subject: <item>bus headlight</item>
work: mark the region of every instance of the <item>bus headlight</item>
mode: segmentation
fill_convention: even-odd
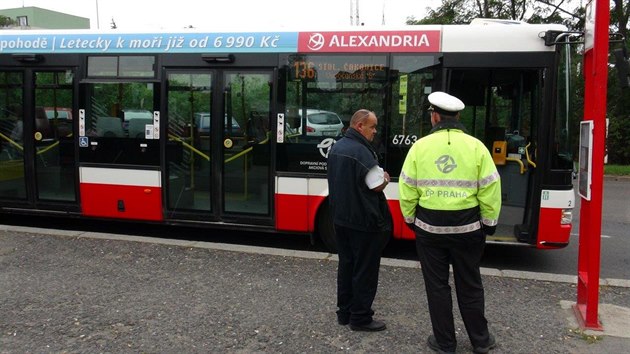
[[[571,224],[572,220],[572,209],[563,209],[562,211],[561,220],[561,224]]]

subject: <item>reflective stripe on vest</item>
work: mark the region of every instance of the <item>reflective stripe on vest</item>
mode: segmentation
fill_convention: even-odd
[[[481,223],[478,221],[466,225],[452,226],[436,226],[428,224],[417,218],[416,217],[414,224],[421,229],[428,232],[435,234],[458,234],[472,232],[481,229]]]

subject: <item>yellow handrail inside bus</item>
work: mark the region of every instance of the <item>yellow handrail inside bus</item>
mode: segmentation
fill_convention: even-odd
[[[0,137],[5,140],[10,144],[17,148],[19,150],[23,151],[23,146],[17,143],[13,140],[5,135],[1,133],[0,132]]]
[[[252,147],[250,147],[233,156],[225,160],[224,163],[227,163],[232,161],[252,151]]]
[[[172,140],[178,141],[179,142],[183,145],[202,157],[208,161],[210,161],[210,157],[201,151],[189,144],[179,137],[175,135],[171,134],[168,134],[169,138]]]
[[[254,148],[250,147],[246,149],[224,161],[224,163],[227,163],[232,161],[250,152]],[[266,139],[263,140],[256,144],[264,144],[268,142],[269,138],[269,134],[268,133]]]
[[[210,161],[210,156],[204,153],[177,136],[169,133],[169,139],[180,142],[184,146],[203,158],[207,161]],[[8,137],[4,134],[0,133],[0,138],[7,141],[10,144],[22,152],[24,150],[23,146],[12,139]],[[225,160],[224,163],[228,163],[252,151],[252,147],[250,147],[237,154]],[[42,154],[59,145],[60,142],[58,140],[53,143],[40,150],[37,151],[36,154]],[[257,144],[263,144],[268,143],[269,139],[269,133],[266,138]],[[67,136],[67,137],[71,137],[72,133]]]
[[[190,150],[204,158],[205,160],[210,161],[210,157],[204,153],[177,136],[169,133],[169,138],[179,142]],[[252,147],[250,147],[237,154],[225,160],[224,163],[228,163],[252,151]],[[269,140],[269,135],[268,133],[266,139],[259,142],[258,144],[266,144]]]
[[[20,151],[23,151],[23,146],[12,139],[1,133],[0,134],[0,138],[4,139],[5,140]],[[59,140],[56,140],[55,142],[36,152],[36,154],[39,154],[44,153],[51,149],[55,147],[60,144]],[[69,134],[64,137],[72,137],[72,133]]]
[[[520,166],[520,173],[523,174],[525,173],[526,169],[522,161],[518,158],[506,157],[506,161],[510,161],[518,163]]]
[[[527,144],[525,148],[526,157],[528,164],[534,167],[535,168],[537,167],[535,162],[533,162],[530,158],[529,152],[529,148],[531,144],[531,142]]]
[[[46,152],[56,146],[59,145],[59,141],[58,140],[53,143],[49,145],[48,145],[42,149],[41,150],[37,150],[36,154],[38,155]]]

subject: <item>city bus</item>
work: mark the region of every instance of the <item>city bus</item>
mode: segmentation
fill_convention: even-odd
[[[363,108],[376,112],[379,133],[373,142],[382,166],[393,177],[385,192],[393,217],[393,239],[414,239],[414,234],[405,227],[399,208],[397,177],[406,154],[413,143],[430,132],[427,96],[436,90],[452,93],[467,105],[460,117],[468,132],[487,144],[501,176],[503,205],[496,234],[487,241],[541,248],[560,248],[568,245],[575,197],[573,187],[573,156],[570,140],[570,75],[566,27],[481,19],[466,25],[437,25],[300,31],[231,31],[211,32],[192,29],[170,32],[3,30],[0,39],[0,213],[54,216],[312,235],[312,241],[319,239],[334,252],[335,238],[329,214],[326,174],[328,149],[343,136],[353,112]]]

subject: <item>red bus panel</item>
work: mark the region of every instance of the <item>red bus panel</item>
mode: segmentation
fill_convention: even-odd
[[[540,211],[538,233],[539,240],[537,246],[539,248],[558,248],[569,243],[572,226],[571,224],[561,224],[561,221],[563,210],[558,208],[541,208]]]
[[[80,167],[80,187],[82,211],[85,216],[112,218],[159,221],[163,220],[162,201],[161,174],[157,170],[138,170],[90,167]]]
[[[80,188],[83,214],[87,216],[91,216],[111,218],[130,219],[147,220],[159,221],[163,220],[162,207],[161,188],[157,187],[151,187],[99,184],[81,183]]]

